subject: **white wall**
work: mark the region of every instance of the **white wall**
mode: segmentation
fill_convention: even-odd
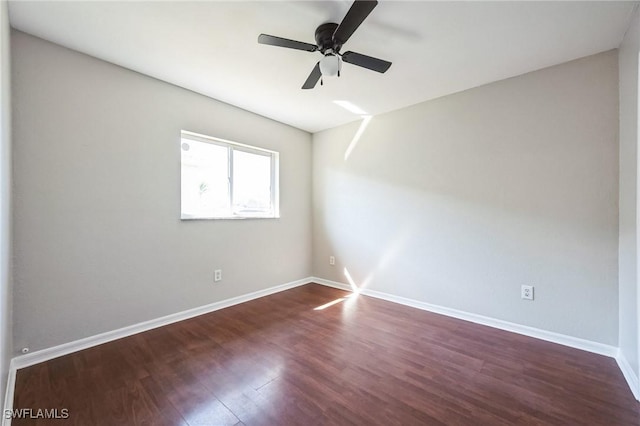
[[[610,51],[374,117],[348,158],[344,156],[358,127],[358,122],[313,135],[314,276],[347,283],[342,270],[347,269],[357,285],[400,296],[616,346],[618,337],[618,141],[618,90],[617,51]],[[520,285],[535,285],[535,302],[520,300]],[[336,267],[328,265],[328,256],[336,255]]]
[[[11,139],[10,60],[10,29],[8,17],[7,2],[3,0],[0,4],[0,386],[0,390],[5,390],[9,363],[13,354],[12,339],[12,333],[11,256]]]
[[[311,222],[310,191],[311,136],[307,133],[171,85],[18,32],[12,32],[13,87],[15,276],[15,346],[36,350],[239,295],[310,276]],[[180,221],[180,160],[179,137],[182,129],[280,151],[280,219]],[[213,284],[213,269],[223,269],[223,282]]]
[[[637,207],[638,191],[638,91],[640,36],[640,18],[636,9],[632,22],[619,49],[620,125],[620,169],[619,182],[620,188],[619,209],[619,343],[620,351],[637,377],[638,373],[638,283],[637,267],[638,261]]]

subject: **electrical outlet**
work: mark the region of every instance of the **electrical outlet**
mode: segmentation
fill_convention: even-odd
[[[218,282],[222,280],[222,270],[219,269],[214,271],[214,282]]]
[[[335,265],[335,258],[334,256],[330,256],[329,259],[329,264],[331,265]]]
[[[530,300],[534,300],[534,287],[529,285],[522,285],[521,288],[521,298],[523,299]]]

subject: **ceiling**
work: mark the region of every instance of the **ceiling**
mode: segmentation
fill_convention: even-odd
[[[333,100],[348,100],[370,114],[375,115],[570,60],[618,47],[626,29],[635,2],[418,2],[381,1],[343,48],[394,62],[385,75],[344,63],[341,78],[325,78],[325,84],[309,91],[299,89],[321,55],[257,44],[257,36],[262,33],[313,43],[315,27],[326,22],[340,22],[351,5],[351,1],[196,2],[174,1],[119,2],[111,1],[11,1],[9,5],[10,22],[14,28],[70,48],[191,90],[313,133],[361,118],[335,104]]]

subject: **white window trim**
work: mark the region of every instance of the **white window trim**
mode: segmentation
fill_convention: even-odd
[[[184,130],[181,130],[181,140],[183,139],[212,144],[228,148],[228,171],[229,193],[231,206],[233,206],[233,187],[232,183],[233,169],[233,163],[232,159],[234,150],[270,157],[271,161],[271,202],[273,215],[251,215],[245,216],[241,215],[223,216],[199,217],[195,218],[191,217],[183,217],[181,212],[181,220],[189,221],[196,220],[235,220],[258,219],[277,219],[280,217],[279,204],[279,152],[265,149],[240,143]]]

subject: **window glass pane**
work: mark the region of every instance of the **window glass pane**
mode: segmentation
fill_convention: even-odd
[[[224,140],[183,131],[181,141],[181,219],[240,218],[279,218],[278,199],[278,153],[255,147],[247,146]]]
[[[228,168],[228,148],[212,144],[185,139],[181,140],[181,194],[182,218],[193,218],[224,217],[230,215]]]
[[[233,150],[233,209],[234,213],[240,213],[244,216],[271,214],[272,210],[271,205],[271,156],[256,154],[237,150]]]

